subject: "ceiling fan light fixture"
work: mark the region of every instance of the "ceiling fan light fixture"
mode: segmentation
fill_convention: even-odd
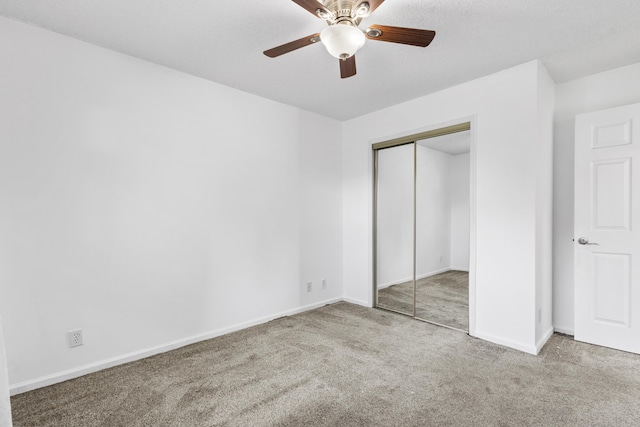
[[[320,18],[326,20],[330,20],[331,17],[331,13],[325,10],[321,9],[317,9],[316,11],[316,15]]]
[[[330,54],[335,57],[341,59],[346,59],[352,56],[364,45],[366,38],[363,32],[355,26],[345,23],[337,23],[326,28],[320,33],[320,38]]]
[[[358,17],[364,17],[368,15],[370,10],[370,6],[368,2],[364,2],[360,4],[356,10],[355,15]]]

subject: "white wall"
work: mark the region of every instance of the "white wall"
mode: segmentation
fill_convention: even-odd
[[[537,184],[539,173],[551,173],[550,166],[530,161],[535,155],[540,136],[538,132],[539,62],[531,62],[526,64],[345,122],[343,128],[343,223],[344,279],[345,293],[350,300],[371,306],[372,213],[371,192],[372,173],[371,144],[380,141],[474,118],[472,132],[475,139],[472,143],[472,180],[476,184],[473,192],[476,224],[472,225],[472,272],[476,282],[470,326],[471,333],[482,338],[533,353],[537,351],[535,318],[536,306],[536,233],[541,224],[536,220]]]
[[[414,188],[414,146],[410,144],[378,151],[378,185],[377,192],[378,196],[377,227],[377,286],[381,288],[411,280],[413,276],[413,254],[414,226],[413,222]]]
[[[452,155],[417,144],[416,150],[417,157],[416,196],[416,276],[421,278],[452,269],[469,270],[469,154]],[[378,150],[378,166],[377,269],[378,288],[382,288],[413,279],[413,228],[414,148],[412,144]]]
[[[416,274],[418,278],[425,277],[449,269],[451,264],[451,187],[448,177],[451,155],[418,144],[416,152],[417,156],[416,195]]]
[[[552,246],[553,236],[552,232],[553,212],[552,206],[553,200],[553,118],[555,107],[555,84],[544,67],[539,63],[538,70],[538,84],[537,135],[535,150],[535,155],[531,160],[536,162],[536,288],[535,304],[536,310],[535,332],[536,336],[536,348],[539,350],[554,332],[552,321],[553,304],[552,299],[552,271],[553,265]]]
[[[451,191],[451,270],[469,271],[470,219],[470,157],[469,153],[463,153],[451,157],[448,175]]]
[[[0,185],[0,310],[3,314],[10,379],[14,393],[213,335],[342,298],[341,126],[339,122],[0,17]],[[82,327],[86,345],[68,349],[66,331]],[[311,294],[303,291],[305,281],[314,281]],[[327,289],[321,289],[320,279],[327,278]]]
[[[554,154],[553,243],[554,258],[553,279],[553,325],[557,331],[572,334],[574,330],[573,289],[573,257],[574,245],[573,241],[574,215],[574,130],[575,115],[640,102],[640,63],[617,69],[558,84],[556,88],[556,110],[554,118]]]

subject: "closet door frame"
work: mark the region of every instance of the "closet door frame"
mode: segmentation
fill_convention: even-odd
[[[416,233],[417,221],[416,203],[417,191],[417,141],[430,138],[471,130],[471,146],[470,169],[471,186],[470,193],[470,260],[469,283],[469,317],[468,334],[475,336],[475,247],[476,219],[475,196],[475,140],[473,120],[468,120],[461,123],[441,127],[372,144],[373,156],[373,251],[372,273],[373,283],[372,287],[374,307],[408,316],[423,321],[415,317],[416,309],[416,287],[417,249]],[[413,144],[413,268],[412,276],[413,290],[413,314],[408,314],[378,305],[378,280],[377,276],[378,264],[378,181],[379,164],[378,159],[378,151],[385,149],[409,144]]]

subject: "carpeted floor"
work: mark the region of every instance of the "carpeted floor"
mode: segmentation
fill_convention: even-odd
[[[418,280],[416,284],[416,317],[425,320],[452,327],[461,330],[468,331],[469,315],[468,295],[469,281],[467,272],[453,270]],[[388,308],[405,313],[413,313],[413,282],[410,281],[379,290],[378,303],[380,307]]]
[[[538,357],[488,343],[461,333],[381,310],[370,309],[345,303],[340,303],[297,315],[278,319],[265,324],[56,385],[12,397],[14,426],[426,426],[638,426],[640,417],[640,356],[576,342],[566,336],[554,335]]]

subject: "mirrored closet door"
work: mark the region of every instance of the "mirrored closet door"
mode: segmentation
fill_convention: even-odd
[[[451,328],[467,331],[469,319],[469,188],[469,151],[470,137],[468,127],[458,126],[454,132],[443,130],[442,134],[433,131],[412,142],[400,141],[401,145],[386,143],[374,147],[375,177],[375,227],[374,234],[376,306]]]
[[[377,202],[376,219],[376,250],[378,255],[376,264],[377,290],[377,306],[390,310],[413,316],[414,312],[414,190],[415,164],[414,143],[391,147],[377,151],[377,164],[376,195]]]

